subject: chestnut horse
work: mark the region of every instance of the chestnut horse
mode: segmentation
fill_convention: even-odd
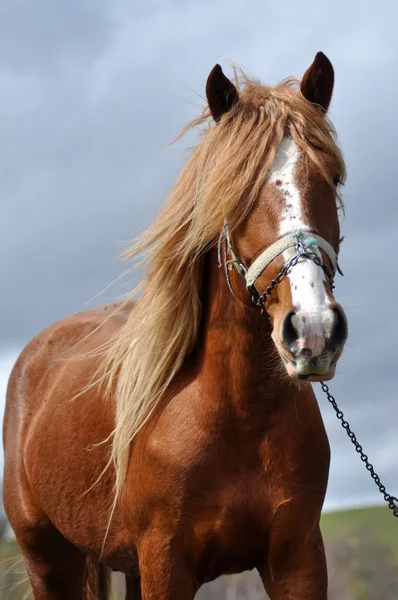
[[[327,485],[330,448],[311,382],[332,378],[347,335],[345,314],[332,295],[339,247],[339,185],[345,177],[344,163],[326,113],[333,93],[334,71],[327,57],[319,52],[300,83],[292,78],[268,88],[238,72],[233,84],[216,64],[207,81],[207,108],[190,126],[208,124],[155,223],[127,254],[143,254],[148,269],[137,301],[90,310],[55,323],[31,341],[20,355],[10,378],[4,424],[5,463],[4,506],[22,552],[35,600],[71,600],[109,597],[108,573],[113,569],[126,573],[128,600],[191,600],[201,585],[221,575],[257,568],[270,599],[327,600],[327,572],[319,521]]]

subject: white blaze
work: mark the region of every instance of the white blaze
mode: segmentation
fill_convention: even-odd
[[[325,288],[325,278],[323,270],[312,261],[307,259],[299,262],[292,270],[289,276],[293,306],[297,314],[305,317],[305,337],[300,336],[299,343],[304,347],[310,348],[314,355],[320,354],[324,346],[324,325],[327,317],[331,318],[329,306],[329,300]],[[309,231],[311,226],[306,222],[302,206],[302,199],[300,190],[296,183],[296,172],[301,159],[301,152],[297,145],[291,137],[284,137],[277,151],[275,160],[271,170],[269,183],[276,185],[283,197],[283,207],[280,225],[279,236],[300,231]],[[294,255],[295,251],[291,249],[282,254],[285,263]],[[313,249],[321,259],[320,251],[315,248]]]

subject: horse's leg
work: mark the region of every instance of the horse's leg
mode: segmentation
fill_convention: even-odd
[[[93,555],[87,554],[86,556],[85,571],[83,586],[83,593],[82,600],[108,600],[111,586],[111,582],[110,571],[103,564],[99,563]]]
[[[125,600],[142,600],[140,579],[138,577],[134,577],[126,576],[126,593]]]
[[[15,528],[16,538],[21,549],[25,565],[31,584],[35,600],[81,600],[83,591],[83,583],[85,571],[85,556],[76,548],[65,539],[48,519],[41,520]]]
[[[106,566],[100,564],[98,568],[97,577],[97,598],[92,600],[106,600],[110,597],[111,585],[111,574],[110,570],[105,567]]]
[[[138,548],[139,564],[141,579],[141,586],[142,600],[193,600],[195,591],[193,580],[186,567],[179,546],[178,541],[169,536],[164,532],[157,532],[153,534],[145,533],[145,538],[141,540]]]
[[[271,600],[327,600],[327,568],[323,542],[319,527],[317,527],[305,543],[294,543],[294,540],[281,546],[274,550],[270,549],[268,564],[263,569],[259,569],[264,586]]]

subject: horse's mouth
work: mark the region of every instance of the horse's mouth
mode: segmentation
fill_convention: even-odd
[[[283,361],[288,374],[293,379],[302,381],[317,382],[328,381],[334,377],[336,369],[336,360],[332,359],[329,361],[323,360],[315,369],[309,364],[303,363],[302,361],[298,362],[294,361],[283,352],[279,352]]]

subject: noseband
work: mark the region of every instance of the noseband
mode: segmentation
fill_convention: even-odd
[[[219,268],[223,263],[223,249],[225,257],[225,269],[228,286],[232,294],[237,297],[232,287],[229,272],[234,267],[240,276],[245,277],[246,287],[254,304],[259,307],[263,316],[270,319],[264,304],[267,298],[275,287],[287,276],[300,260],[309,259],[322,268],[333,290],[333,282],[336,271],[343,275],[338,263],[338,256],[331,244],[321,236],[311,231],[299,231],[291,232],[281,237],[258,256],[249,268],[245,266],[234,247],[227,222],[226,221],[219,237],[218,250]],[[255,286],[255,282],[264,271],[278,256],[289,250],[289,259],[261,296]],[[332,270],[323,262],[316,251],[318,249],[323,250],[330,260]]]

